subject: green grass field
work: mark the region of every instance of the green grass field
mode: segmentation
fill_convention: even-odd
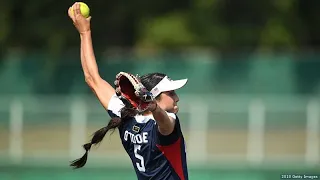
[[[3,180],[90,180],[131,180],[136,179],[133,169],[121,168],[122,169],[116,168],[107,167],[93,168],[86,168],[75,170],[69,168],[47,167],[23,167],[5,166],[0,168],[0,179]],[[189,179],[194,180],[263,180],[279,180],[282,174],[295,174],[318,175],[320,180],[320,173],[319,168],[301,169],[300,170],[294,169],[286,169],[286,168],[274,170],[268,169],[245,168],[241,169],[190,169],[189,174]]]

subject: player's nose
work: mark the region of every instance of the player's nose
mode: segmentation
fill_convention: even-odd
[[[179,98],[176,94],[175,97],[175,102],[179,102]]]

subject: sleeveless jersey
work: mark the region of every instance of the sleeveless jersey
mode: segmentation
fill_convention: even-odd
[[[185,143],[178,117],[172,113],[166,113],[171,117],[175,119],[175,125],[174,130],[170,135],[164,136],[158,130],[158,126],[152,115],[144,116],[138,115],[129,120],[118,128],[120,136],[123,146],[131,160],[137,176],[139,180],[188,180],[188,176],[186,158]],[[120,110],[124,105],[120,99],[115,95],[113,95],[109,103],[108,110],[110,117],[120,117]]]

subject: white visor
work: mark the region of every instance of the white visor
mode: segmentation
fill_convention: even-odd
[[[157,97],[160,93],[168,91],[176,90],[182,87],[187,83],[188,79],[174,80],[170,80],[166,75],[151,91],[153,97]]]

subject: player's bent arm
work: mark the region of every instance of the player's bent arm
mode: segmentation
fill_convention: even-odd
[[[88,85],[92,90],[99,100],[102,105],[105,109],[108,109],[108,105],[110,100],[112,96],[115,92],[114,88],[107,82],[100,77],[93,49],[91,34],[91,30],[80,34],[81,42],[81,63],[83,70],[85,78],[85,80]]]
[[[168,116],[166,112],[158,106],[155,107],[157,108],[153,111],[152,112],[153,116],[156,121],[158,125],[158,129],[161,134],[166,136],[167,135],[171,134],[173,132],[175,125],[175,119],[171,118],[173,117]]]
[[[107,110],[109,109],[108,107],[111,97],[115,94],[115,90],[114,89],[109,83],[102,79],[101,78],[99,82],[93,83],[89,82],[86,80],[88,85],[96,96],[100,102],[103,107]]]

